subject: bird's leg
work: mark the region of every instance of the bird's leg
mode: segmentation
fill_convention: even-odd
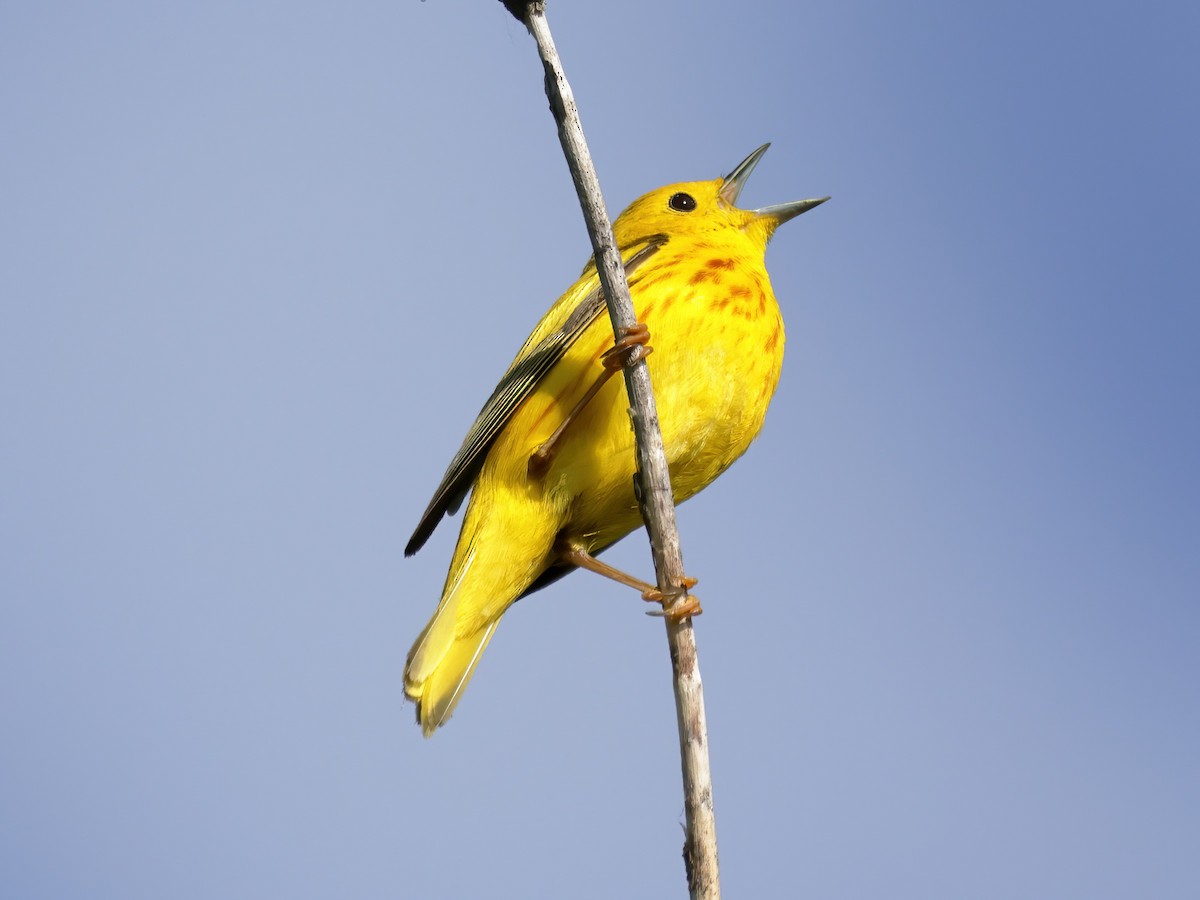
[[[678,622],[703,613],[698,599],[687,592],[698,583],[696,578],[684,576],[680,585],[667,591],[662,591],[654,585],[637,578],[601,561],[565,538],[560,538],[555,547],[555,551],[560,560],[611,579],[640,591],[644,601],[659,603],[663,606],[662,612],[647,613],[651,615],[660,615]]]
[[[594,382],[550,436],[533,451],[528,462],[528,473],[535,478],[544,475],[552,459],[555,446],[569,425],[615,373],[624,366],[633,364],[649,355],[654,350],[649,344],[650,333],[647,327],[640,322],[623,330],[621,338],[615,341],[613,346],[600,357],[603,369]]]

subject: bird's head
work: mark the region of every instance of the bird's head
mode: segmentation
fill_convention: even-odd
[[[714,235],[731,229],[743,232],[758,248],[763,249],[779,225],[825,202],[829,197],[796,201],[750,210],[738,208],[736,202],[749,176],[770,145],[764,144],[752,153],[727,176],[715,180],[674,184],[651,191],[634,201],[613,223],[617,246],[625,246],[653,234],[664,234],[671,237]]]

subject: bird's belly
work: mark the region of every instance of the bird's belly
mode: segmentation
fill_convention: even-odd
[[[778,380],[782,357],[782,325],[775,329],[770,322],[723,317],[727,320],[721,328],[701,328],[680,342],[670,341],[658,359],[651,357],[650,366],[676,501],[685,500],[707,485],[744,452],[760,430]],[[774,340],[779,352],[765,352],[767,340]]]
[[[708,485],[747,449],[761,427],[780,375],[784,340],[782,321],[773,297],[768,297],[747,312],[697,302],[638,314],[650,327],[653,351],[648,360],[676,503],[686,500]],[[549,476],[569,506],[570,531],[593,547],[607,546],[642,523],[633,492],[634,440],[623,379],[614,377],[570,430],[575,432]]]

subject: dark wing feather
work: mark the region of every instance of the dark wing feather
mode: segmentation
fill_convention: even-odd
[[[543,378],[605,308],[603,293],[598,285],[583,297],[561,325],[527,351],[519,355],[486,402],[452,461],[405,549],[405,556],[411,556],[424,545],[444,515],[456,512],[472,486],[494,441],[515,412]],[[627,278],[667,241],[664,235],[656,235],[638,242],[643,246],[624,263]]]

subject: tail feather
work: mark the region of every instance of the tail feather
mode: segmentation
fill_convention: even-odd
[[[465,634],[459,632],[463,624],[459,619],[461,601],[460,588],[475,556],[473,548],[447,586],[438,610],[414,643],[408,657],[404,678],[406,695],[416,703],[416,718],[427,738],[450,717],[499,621],[498,617]]]
[[[505,530],[519,535],[524,552],[514,552],[511,541],[477,539],[475,505],[479,497],[478,488],[468,511],[438,608],[410,650],[404,675],[404,693],[415,702],[417,720],[427,738],[450,718],[468,684],[504,613],[541,573],[546,552],[537,548],[550,547],[559,526],[553,520],[515,514],[525,508],[515,506],[522,499],[516,496],[508,506],[511,520]]]
[[[434,649],[426,638],[438,629],[432,628],[418,640],[405,674],[405,692],[416,704],[416,718],[427,738],[450,717],[472,675],[498,624],[496,619],[472,634],[456,637],[451,635],[448,643],[440,646],[440,658],[433,664],[414,665],[432,657]]]

